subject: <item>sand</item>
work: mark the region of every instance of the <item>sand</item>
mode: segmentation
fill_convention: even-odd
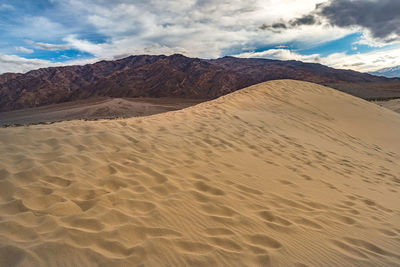
[[[283,80],[263,83],[190,108],[146,117],[106,121],[78,121],[0,129],[0,266],[282,266],[400,266],[400,115],[368,102],[322,86],[304,82]]]
[[[374,103],[391,110],[396,112],[399,113],[400,113],[400,99],[391,99],[393,100],[383,101],[375,101]]]

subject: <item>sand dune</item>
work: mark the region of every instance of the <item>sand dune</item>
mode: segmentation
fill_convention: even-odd
[[[269,266],[400,266],[400,115],[386,109],[328,88],[305,82],[284,80],[263,83],[187,109],[146,117],[120,120],[87,122],[77,121],[35,126],[0,129],[0,266]]]
[[[373,103],[375,103],[381,106],[394,111],[398,113],[400,113],[400,99],[391,99],[393,100],[383,101],[377,101]]]

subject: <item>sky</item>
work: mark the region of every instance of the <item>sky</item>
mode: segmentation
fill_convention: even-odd
[[[321,63],[333,67],[367,72],[389,67],[400,65],[400,0],[226,0],[36,0],[0,0],[0,73],[11,72],[24,72],[42,67],[92,63],[101,60],[111,60],[139,54],[169,54],[179,53],[190,57],[215,58],[226,56],[263,58]]]

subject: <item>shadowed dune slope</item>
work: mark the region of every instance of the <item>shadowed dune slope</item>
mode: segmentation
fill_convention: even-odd
[[[147,117],[110,121],[83,122],[77,121],[35,126],[0,129],[0,266],[192,266],[392,266],[400,264],[400,115],[381,107],[325,87],[305,82],[283,80],[259,84],[187,109]]]
[[[391,110],[396,112],[399,113],[400,113],[400,99],[392,99],[394,100],[382,101],[378,101],[374,102],[374,103]]]

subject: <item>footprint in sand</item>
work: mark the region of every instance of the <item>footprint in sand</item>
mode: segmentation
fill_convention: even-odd
[[[231,217],[238,214],[237,212],[230,208],[223,205],[219,205],[210,203],[209,204],[205,204],[201,206],[202,211],[206,213],[206,214],[223,217]]]
[[[194,183],[194,187],[198,190],[202,192],[214,195],[219,196],[225,195],[225,192],[215,187],[210,186],[205,183],[201,181],[199,181]]]
[[[203,254],[207,253],[213,249],[213,247],[205,243],[188,241],[175,241],[175,246],[176,244],[177,248],[181,250],[182,252],[187,253]]]
[[[260,217],[265,220],[269,222],[273,222],[284,226],[289,226],[293,224],[291,222],[276,215],[272,212],[267,210],[265,210],[257,213],[259,217]]]
[[[226,228],[209,228],[205,229],[205,231],[208,235],[213,236],[221,236],[230,235],[234,235],[234,232]]]
[[[262,195],[263,193],[261,191],[254,189],[248,187],[243,185],[235,185],[235,187],[236,187],[240,190],[244,192],[249,193],[255,195]]]
[[[88,218],[75,217],[71,217],[64,220],[64,223],[69,227],[75,228],[83,231],[94,232],[98,232],[104,229],[105,225],[98,219]]]
[[[67,187],[72,183],[71,181],[60,177],[54,176],[46,176],[39,179],[42,181],[59,187]]]
[[[336,250],[340,253],[348,256],[353,258],[362,259],[368,259],[368,256],[359,249],[343,242],[338,240],[330,240],[335,250]]]
[[[296,222],[296,223],[306,227],[315,229],[320,230],[324,228],[319,224],[312,220],[305,218],[297,218],[293,220]]]
[[[261,234],[257,234],[255,235],[251,235],[247,236],[247,241],[252,244],[255,245],[261,246],[267,248],[278,249],[282,247],[282,244],[278,241],[266,235]]]
[[[214,244],[216,246],[228,251],[239,252],[241,252],[243,249],[238,243],[229,238],[223,237],[210,237],[209,239],[210,243]]]

